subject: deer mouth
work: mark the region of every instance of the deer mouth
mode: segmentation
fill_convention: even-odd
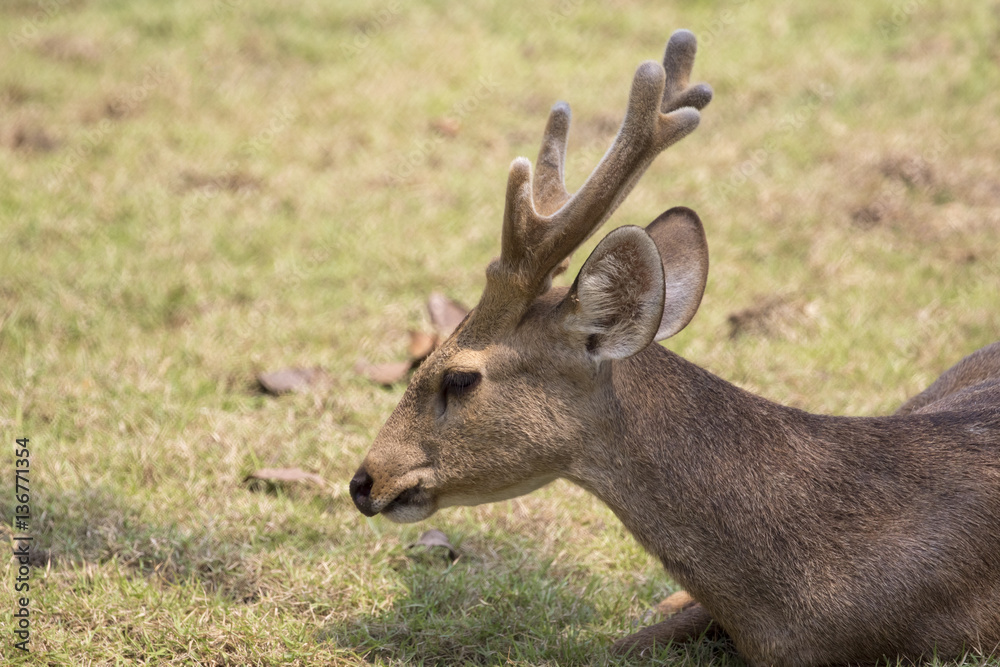
[[[409,523],[419,521],[428,517],[434,512],[434,506],[430,495],[419,484],[404,490],[387,504],[381,511],[384,516],[393,522],[402,523]]]

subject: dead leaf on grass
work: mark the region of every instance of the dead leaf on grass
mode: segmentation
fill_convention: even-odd
[[[418,364],[431,354],[437,346],[438,342],[437,336],[418,331],[411,330],[409,332],[410,341],[408,351],[413,364]]]
[[[362,359],[357,362],[354,368],[355,372],[378,384],[390,386],[405,379],[413,365],[412,361],[396,362],[392,362],[380,364],[371,364]]]
[[[12,149],[23,152],[38,153],[50,152],[58,148],[59,142],[43,128],[28,124],[17,124],[5,139],[4,143]]]
[[[305,482],[316,484],[322,487],[326,486],[325,480],[317,474],[305,471],[300,468],[266,468],[255,471],[244,478],[244,483],[248,484],[251,490],[259,490],[268,486]]]
[[[35,548],[29,545],[28,547],[28,564],[34,568],[40,568],[45,567],[51,562],[55,560],[50,551],[46,549]],[[20,548],[23,543],[19,543],[14,547]]]
[[[764,299],[754,306],[730,314],[727,319],[730,329],[729,338],[734,339],[746,333],[766,335],[769,331],[769,320],[776,310],[785,303],[785,299],[778,297],[770,297]]]
[[[449,138],[453,138],[457,136],[461,129],[461,124],[459,120],[451,117],[441,117],[431,121],[431,128],[438,134]]]
[[[437,331],[440,340],[446,340],[465,318],[469,311],[466,307],[438,292],[432,292],[428,300],[428,309],[431,321]]]
[[[36,44],[36,51],[45,56],[60,61],[94,64],[100,63],[102,56],[102,52],[97,42],[87,37],[69,34],[49,35]]]
[[[295,391],[305,391],[321,379],[324,375],[323,371],[318,367],[312,368],[288,368],[277,371],[260,373],[257,376],[257,382],[263,391],[272,395],[279,395]]]
[[[778,337],[788,340],[796,340],[805,329],[821,321],[822,313],[818,300],[807,301],[798,294],[760,296],[757,300],[756,305],[730,314],[727,319],[730,329],[730,338],[735,339],[745,335],[769,337]]]
[[[880,171],[886,177],[900,180],[910,187],[925,189],[930,187],[937,181],[931,164],[921,156],[898,154],[885,157],[880,164]]]
[[[189,169],[182,172],[180,176],[180,191],[184,192],[192,190],[205,189],[238,193],[260,190],[264,180],[257,176],[244,171],[228,171],[216,174]]]
[[[438,292],[433,292],[428,299],[427,305],[431,320],[437,333],[433,334],[413,330],[409,330],[408,361],[372,364],[361,358],[354,366],[354,371],[375,383],[390,386],[405,379],[410,371],[418,366],[437,348],[441,341],[447,339],[466,316],[469,311],[464,306]]]
[[[407,546],[407,550],[417,550],[411,551],[411,555],[422,551],[428,554],[439,554],[447,558],[451,563],[458,559],[458,555],[454,548],[450,543],[447,537],[442,531],[436,529],[432,529],[423,533],[417,541]]]

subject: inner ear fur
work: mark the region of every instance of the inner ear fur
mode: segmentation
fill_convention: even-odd
[[[674,207],[663,213],[644,229],[654,242],[661,260],[664,278],[664,306],[660,323],[654,337],[656,341],[663,340],[681,331],[691,320],[699,307],[706,285],[709,265],[707,242],[701,221],[694,211],[685,207]]]
[[[662,320],[665,294],[663,266],[654,239],[640,227],[626,226],[614,230],[603,239],[584,264],[567,297],[569,308],[566,323],[568,329],[586,335],[587,351],[597,359],[621,359],[637,353],[652,342]]]

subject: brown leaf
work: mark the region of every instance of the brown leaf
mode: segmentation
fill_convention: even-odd
[[[26,557],[28,565],[35,568],[42,567],[46,567],[50,561],[55,560],[49,550],[39,548],[31,542],[14,538],[14,542],[13,547],[15,556]]]
[[[413,365],[411,361],[385,363],[381,364],[370,364],[364,360],[359,360],[354,367],[355,372],[378,384],[390,386],[405,379]]]
[[[297,467],[295,468],[266,468],[255,471],[249,475],[244,479],[244,483],[250,482],[252,486],[256,482],[265,482],[271,484],[306,482],[310,482],[322,486],[326,485],[325,480],[317,474],[305,471]]]
[[[41,127],[23,124],[18,124],[4,142],[12,149],[21,151],[42,153],[51,151],[59,147],[59,142]]]
[[[432,323],[437,331],[440,340],[446,340],[464,319],[469,311],[462,305],[438,292],[432,292],[428,300],[428,309]]]
[[[234,171],[218,173],[210,173],[194,170],[185,170],[181,175],[180,190],[185,191],[205,188],[238,192],[245,192],[261,189],[263,182],[261,178],[243,171]]]
[[[422,332],[412,330],[408,332],[410,337],[409,350],[409,354],[414,364],[417,364],[430,355],[437,346],[438,340],[436,336]]]
[[[442,531],[436,529],[432,529],[423,533],[417,541],[407,546],[407,549],[422,548],[427,552],[436,551],[440,549],[447,550],[441,554],[446,555],[449,561],[454,561],[458,558],[458,554],[450,543],[447,537]]]
[[[323,377],[324,373],[319,367],[312,368],[288,368],[277,371],[257,374],[257,380],[262,390],[273,395],[278,395],[295,391],[304,391]]]
[[[440,135],[451,138],[456,137],[459,133],[462,125],[458,119],[447,117],[441,117],[431,121],[431,128]]]

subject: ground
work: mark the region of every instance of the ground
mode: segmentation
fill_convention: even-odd
[[[887,414],[964,355],[1000,338],[1000,3],[927,0],[864,3],[776,0],[584,3],[578,0],[444,3],[313,1],[4,0],[0,12],[0,430],[4,445],[0,515],[14,517],[14,440],[30,437],[30,534],[34,537],[30,655],[13,647],[16,561],[0,566],[0,659],[11,664],[604,664],[610,641],[651,620],[650,609],[676,587],[603,506],[577,488],[561,482],[514,502],[441,512],[423,525],[401,526],[359,515],[346,493],[347,481],[404,388],[375,386],[351,371],[360,357],[376,363],[403,358],[409,328],[428,328],[423,300],[435,289],[472,306],[483,287],[485,265],[497,253],[507,166],[519,154],[534,159],[549,105],[563,98],[574,108],[566,177],[571,191],[581,183],[609,144],[623,113],[631,74],[640,61],[659,57],[670,31],[685,26],[701,37],[695,76],[716,89],[698,130],[662,155],[609,225],[644,224],[672,205],[689,205],[704,220],[713,263],[701,311],[668,347],[738,385],[806,410],[849,415]],[[270,398],[255,388],[256,373],[291,366],[322,367],[327,378],[310,392]],[[326,482],[254,492],[242,479],[257,468],[294,466],[318,473]],[[412,557],[406,547],[430,526],[443,530],[461,554],[455,563]],[[659,655],[669,664],[741,664],[727,646],[705,642]],[[574,259],[573,276],[600,234]]]

